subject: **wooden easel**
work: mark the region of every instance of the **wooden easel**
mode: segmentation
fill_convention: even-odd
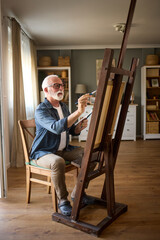
[[[127,211],[127,205],[115,202],[114,179],[114,170],[118,153],[126,117],[134,82],[138,60],[134,58],[132,60],[130,71],[122,69],[122,66],[127,44],[130,29],[136,2],[136,0],[131,0],[125,31],[117,67],[112,67],[113,54],[113,50],[109,49],[105,50],[101,73],[95,102],[93,111],[88,135],[80,172],[78,178],[78,185],[75,199],[73,204],[72,213],[70,217],[65,216],[57,212],[53,213],[52,220],[59,222],[97,236],[110,224],[123,213]],[[108,215],[95,226],[80,220],[79,215],[81,208],[81,200],[84,192],[85,182],[93,179],[105,173],[105,179],[101,196],[100,198],[94,198],[96,204],[104,205],[107,209]],[[114,140],[112,136],[113,129],[122,94],[122,80],[123,76],[128,76],[128,80],[126,86],[122,105]],[[91,163],[92,155],[94,152],[98,152],[98,159],[97,157],[98,167],[93,172],[88,175],[89,164]],[[110,92],[109,84],[111,75],[114,75],[113,82]],[[103,132],[98,130],[103,126]],[[107,108],[104,101],[108,101]],[[100,123],[102,119],[103,124]],[[110,94],[107,94],[109,90]],[[106,109],[105,112],[104,105]]]

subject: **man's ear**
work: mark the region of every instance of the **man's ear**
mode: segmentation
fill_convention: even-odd
[[[46,88],[48,87],[44,88],[44,92],[47,93],[48,93],[48,88]]]

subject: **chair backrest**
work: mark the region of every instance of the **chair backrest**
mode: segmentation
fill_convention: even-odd
[[[26,163],[29,163],[29,156],[30,148],[34,138],[35,127],[36,127],[35,123],[35,119],[30,119],[32,120],[19,120],[18,122],[20,130],[20,131],[22,142],[24,152],[25,160]]]

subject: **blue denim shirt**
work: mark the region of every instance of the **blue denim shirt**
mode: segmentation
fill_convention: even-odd
[[[60,102],[62,110],[64,117],[63,119],[60,119],[57,111],[46,98],[44,102],[40,103],[37,108],[35,112],[36,134],[35,138],[33,142],[31,151],[30,155],[30,159],[37,159],[45,155],[50,153],[54,153],[58,150],[60,142],[61,134],[64,131],[66,131],[66,146],[65,150],[67,151],[71,151],[74,147],[74,146],[69,145],[69,134],[74,135],[76,135],[74,131],[76,125],[72,125],[70,129],[67,126],[67,118],[70,114],[68,108],[64,103]]]

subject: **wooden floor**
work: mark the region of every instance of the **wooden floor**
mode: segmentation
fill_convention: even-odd
[[[160,240],[160,140],[146,140],[148,141],[137,140],[136,142],[130,141],[122,141],[115,171],[116,201],[127,204],[128,206],[128,211],[122,215],[106,229],[102,233],[100,236],[101,239],[118,240]],[[31,199],[31,202],[28,206],[25,202],[25,168],[21,168],[15,169],[13,168],[8,170],[8,181],[9,185],[8,194],[8,198],[0,200],[0,240],[76,240],[84,239],[86,240],[95,239],[96,237],[87,234],[80,231],[52,221],[51,218],[52,212],[51,195],[46,194],[46,188],[37,184],[33,184]],[[81,218],[86,221],[93,223],[104,215],[106,215],[106,209],[98,209],[93,206],[88,209],[82,209]],[[87,192],[92,195],[97,196],[100,194],[103,182],[103,175],[91,182]],[[66,178],[69,192],[71,192],[73,185],[73,181],[72,177],[68,176]]]

